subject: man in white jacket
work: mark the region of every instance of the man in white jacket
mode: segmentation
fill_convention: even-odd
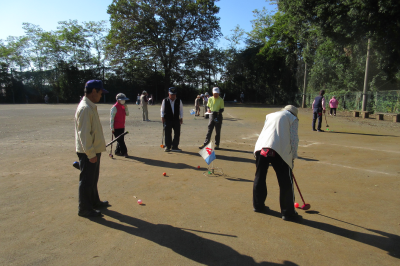
[[[253,189],[253,203],[254,211],[259,212],[264,212],[268,211],[268,207],[264,206],[267,195],[266,177],[269,166],[271,164],[276,173],[280,189],[280,202],[282,219],[292,221],[298,220],[302,217],[297,214],[294,205],[294,194],[292,170],[294,166],[294,159],[297,158],[297,152],[299,139],[298,136],[298,120],[297,116],[298,112],[297,108],[290,104],[280,111],[269,114],[266,117],[264,127],[256,143],[254,152],[256,159],[256,171]]]
[[[106,146],[102,128],[95,103],[99,102],[103,93],[109,92],[104,89],[102,81],[98,80],[89,80],[85,86],[85,94],[77,108],[75,115],[75,137],[76,151],[79,158],[80,171],[79,194],[79,210],[78,215],[85,217],[95,217],[103,215],[97,209],[109,206],[108,201],[100,201],[97,185],[98,184],[101,152],[106,151]]]

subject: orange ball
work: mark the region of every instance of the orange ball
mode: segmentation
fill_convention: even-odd
[[[163,176],[166,176],[166,172],[165,173],[164,171]]]

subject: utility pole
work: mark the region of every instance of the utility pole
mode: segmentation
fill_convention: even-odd
[[[304,79],[303,91],[302,100],[302,108],[305,108],[306,106],[306,96],[307,80],[307,62],[303,52],[303,57],[305,66]],[[308,50],[308,42],[307,44],[307,52]]]
[[[370,37],[368,40],[367,55],[366,61],[365,74],[364,83],[363,94],[362,111],[366,111],[367,105],[367,98],[368,80],[368,74],[369,66],[370,48],[370,39],[371,41]]]
[[[105,73],[105,68],[103,64],[103,70],[102,68],[103,72],[103,79],[102,77],[103,81],[103,84],[105,84],[105,80],[104,79],[105,74],[104,71]],[[106,103],[106,99],[105,94],[104,92],[103,95],[104,103]]]
[[[15,100],[14,89],[13,74],[13,70],[11,67],[11,78],[12,88],[13,100],[13,104],[15,104]]]

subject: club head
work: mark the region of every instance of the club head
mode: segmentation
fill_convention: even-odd
[[[302,210],[306,210],[310,209],[311,205],[310,207],[310,204],[304,204],[301,208]]]
[[[113,158],[113,155],[111,154],[108,155],[110,156],[108,157]]]
[[[73,168],[74,167],[79,170],[80,170],[80,163],[77,161],[76,160],[73,164]]]

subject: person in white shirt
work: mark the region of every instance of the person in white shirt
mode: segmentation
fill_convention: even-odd
[[[180,152],[183,150],[179,149],[180,133],[181,125],[183,122],[183,105],[181,100],[176,97],[177,90],[174,86],[169,89],[169,96],[162,101],[161,110],[161,116],[163,125],[165,132],[165,152],[170,152],[171,150],[176,152]],[[172,128],[174,131],[174,137],[172,141]]]
[[[147,95],[148,95],[146,91],[143,91],[142,93],[142,97],[141,95],[140,100],[142,108],[142,115],[143,121],[145,121],[149,122],[150,120],[148,118],[148,100]]]
[[[79,158],[80,177],[79,188],[79,208],[78,215],[85,217],[93,217],[102,216],[101,212],[95,209],[109,206],[108,201],[100,201],[97,185],[99,178],[100,161],[101,153],[106,150],[106,146],[102,128],[95,103],[100,101],[103,92],[108,93],[103,87],[103,83],[99,80],[89,80],[85,86],[85,94],[78,106],[75,115],[75,139],[76,151]]]
[[[294,166],[294,159],[298,157],[297,152],[299,139],[298,136],[298,117],[297,119],[298,110],[295,106],[289,105],[280,111],[268,114],[265,121],[263,129],[256,143],[254,151],[256,159],[256,172],[253,187],[253,206],[255,212],[268,212],[269,208],[265,206],[265,201],[267,197],[267,193],[266,178],[269,166],[271,164],[276,173],[280,189],[280,203],[282,218],[284,220],[295,221],[302,218],[297,213],[294,206],[294,202],[293,177],[292,170]]]

